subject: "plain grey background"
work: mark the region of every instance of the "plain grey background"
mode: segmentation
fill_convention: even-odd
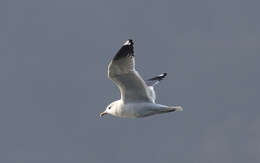
[[[248,162],[253,163],[260,163],[260,115],[259,104],[260,78],[259,53],[260,37],[259,0],[159,0],[56,0],[5,0],[0,2],[0,83],[0,162],[7,163],[99,163],[118,162],[131,163],[135,162],[166,163],[178,162],[205,163],[233,162],[240,163]],[[185,111],[138,119],[121,119],[110,116],[101,119],[97,117],[110,102],[119,98],[119,90],[107,77],[107,64],[128,37],[134,39],[137,69],[145,79],[164,72],[168,72],[168,76],[156,89],[159,103],[171,105],[182,105]]]

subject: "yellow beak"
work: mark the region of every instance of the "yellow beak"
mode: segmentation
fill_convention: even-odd
[[[101,113],[100,113],[99,117],[101,117],[105,115],[106,114],[107,114],[105,111]]]

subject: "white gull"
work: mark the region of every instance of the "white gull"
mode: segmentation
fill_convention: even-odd
[[[181,111],[183,110],[181,106],[168,106],[155,103],[156,95],[154,90],[154,86],[160,82],[167,74],[165,73],[155,77],[147,80],[147,82],[152,84],[146,84],[145,82],[139,74],[135,69],[135,62],[133,42],[131,39],[128,39],[119,50],[109,64],[108,69],[108,77],[117,85],[120,90],[121,94],[121,99],[113,102],[109,104],[104,112],[100,113],[100,117],[106,114],[109,114],[117,117],[126,118],[136,118],[149,116],[157,114],[172,112],[177,111]]]

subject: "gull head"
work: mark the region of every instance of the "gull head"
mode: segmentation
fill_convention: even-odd
[[[115,101],[113,102],[106,107],[105,111],[99,114],[99,117],[102,117],[107,114],[114,115],[115,115],[116,110],[118,105],[117,106],[118,102],[119,101]]]

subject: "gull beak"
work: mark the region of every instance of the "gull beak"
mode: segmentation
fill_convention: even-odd
[[[105,115],[106,114],[107,114],[105,111],[101,113],[100,113],[99,117],[101,117]]]

